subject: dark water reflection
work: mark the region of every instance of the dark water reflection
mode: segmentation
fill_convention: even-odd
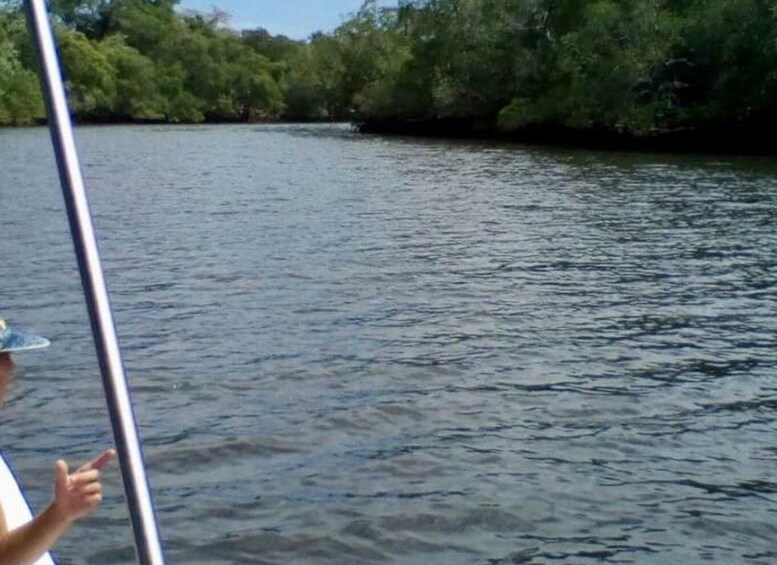
[[[776,341],[777,167],[768,160],[601,153],[357,136],[341,126],[84,128],[79,139],[159,512],[158,516],[171,563],[584,563],[769,563],[777,559]],[[2,418],[4,446],[28,480],[31,498],[39,505],[48,498],[49,463],[61,453],[78,460],[110,443],[110,434],[46,133],[42,130],[0,131],[0,200],[4,213],[0,273],[4,313],[53,338],[50,352],[21,358],[13,395]],[[58,549],[63,563],[132,562],[131,536],[115,471],[105,506],[85,527],[74,529]]]

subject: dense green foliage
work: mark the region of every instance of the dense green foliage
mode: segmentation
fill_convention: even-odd
[[[378,59],[379,73],[355,101],[366,119],[407,120],[467,119],[476,127],[512,130],[539,125],[598,129],[638,134],[694,126],[747,127],[774,121],[777,116],[777,2],[770,0],[406,0],[393,19],[378,24],[392,52],[388,59]]]
[[[51,0],[74,111],[83,120],[155,120],[171,122],[338,119],[392,122],[461,121],[478,128],[511,131],[540,124],[640,133],[702,125],[741,127],[770,124],[777,116],[777,0],[399,0],[395,8],[380,8],[370,1],[331,34],[316,33],[307,41],[294,41],[259,29],[235,32],[224,26],[228,18],[224,13],[188,13],[177,9],[178,0]],[[19,0],[0,0],[0,123],[28,123],[42,118],[42,104]]]
[[[175,122],[226,121],[246,121],[279,118],[285,106],[282,82],[287,64],[272,60],[261,52],[268,45],[256,45],[234,32],[223,29],[224,14],[182,14],[175,10],[177,0],[53,0],[52,7],[73,110],[79,118],[87,120],[131,121],[146,120]],[[0,11],[0,122],[21,123],[36,121],[42,117],[42,106],[36,80],[30,69],[34,67],[23,16],[16,1],[5,0]],[[269,47],[285,42],[271,38]]]

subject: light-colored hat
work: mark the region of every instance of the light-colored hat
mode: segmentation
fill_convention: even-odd
[[[50,345],[50,341],[48,339],[19,331],[11,328],[6,321],[0,316],[0,353],[16,352],[20,351],[44,348]]]

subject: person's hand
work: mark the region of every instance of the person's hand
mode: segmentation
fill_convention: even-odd
[[[67,464],[63,459],[56,462],[55,494],[54,507],[62,520],[71,523],[90,513],[98,506],[102,499],[102,486],[100,480],[100,472],[116,455],[115,450],[111,449],[105,451],[92,461],[80,467],[74,473],[69,473]]]

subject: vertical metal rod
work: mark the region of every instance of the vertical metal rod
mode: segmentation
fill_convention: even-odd
[[[40,76],[46,102],[49,125],[87,305],[121,469],[136,545],[139,562],[143,564],[163,564],[164,560],[128,387],[103,274],[98,248],[77,154],[73,130],[53,35],[45,0],[25,0],[28,23],[35,41],[41,65]]]

